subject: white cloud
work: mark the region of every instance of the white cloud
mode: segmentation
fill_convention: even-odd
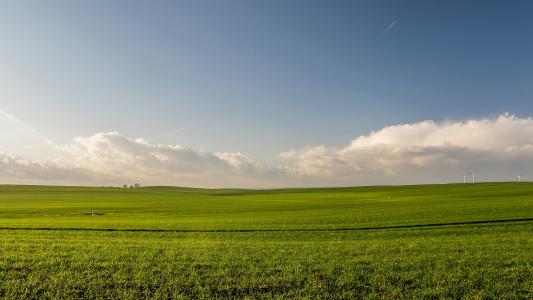
[[[22,159],[18,157],[4,153],[0,153],[0,179],[4,181],[19,183],[54,182],[54,181],[62,183],[97,182],[98,178],[89,170],[72,166],[66,165],[56,161],[33,161]]]
[[[460,122],[441,122],[428,121],[390,126],[355,139],[345,147],[310,146],[282,153],[283,166],[279,167],[261,165],[242,153],[213,153],[195,150],[177,145],[165,145],[153,144],[143,139],[131,139],[114,132],[100,133],[87,137],[77,137],[69,144],[57,147],[62,154],[60,159],[40,161],[28,161],[15,156],[0,153],[0,180],[7,181],[70,183],[105,185],[138,182],[145,185],[220,186],[255,187],[292,186],[420,183],[460,181],[465,173],[474,170],[480,174],[480,179],[491,180],[511,180],[521,174],[523,179],[532,179],[533,161],[533,120],[505,114],[498,117]]]
[[[146,184],[159,184],[221,186],[230,184],[239,185],[262,184],[270,176],[276,173],[277,169],[260,166],[241,153],[213,153],[195,150],[176,145],[167,145],[151,144],[147,141],[142,139],[129,139],[115,132],[99,133],[89,137],[81,137],[75,138],[72,144],[66,145],[60,148],[71,155],[70,162],[78,168],[86,169],[98,174],[106,175],[114,181],[123,180],[136,180]]]
[[[118,185],[125,183],[139,182],[146,185],[219,186],[272,186],[271,180],[283,173],[280,169],[259,165],[241,153],[212,153],[194,150],[177,145],[163,145],[151,144],[143,139],[129,139],[115,132],[98,133],[88,137],[76,137],[71,144],[58,146],[58,150],[63,154],[61,159],[42,161],[29,161],[10,155],[0,153],[0,179],[11,182],[65,183],[76,184]]]
[[[390,126],[357,138],[344,148],[328,148],[324,146],[309,147],[284,153],[280,155],[290,163],[290,172],[295,176],[321,178],[328,182],[363,184],[396,183],[437,182],[457,181],[467,171],[477,171],[487,180],[509,180],[518,175],[527,173],[533,165],[533,122],[531,118],[524,119],[505,114],[493,119],[470,120],[463,122],[448,122],[438,123],[431,121]]]
[[[533,121],[531,118],[525,119],[519,118],[508,114],[504,114],[495,119],[491,119],[471,120],[463,122],[447,122],[439,124],[432,121],[424,121],[419,123],[389,126],[365,136],[361,136],[353,141],[347,150],[354,150],[371,146],[381,145],[410,146],[430,147],[432,146],[437,147],[452,146],[478,150],[499,151],[509,147],[516,146],[529,145],[533,143]]]

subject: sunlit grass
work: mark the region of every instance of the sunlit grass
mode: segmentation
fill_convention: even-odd
[[[533,297],[533,221],[525,221],[396,229],[339,231],[219,232],[125,232],[50,230],[0,230],[0,296],[11,298],[222,298],[232,297],[349,298],[357,297],[376,298],[507,298],[528,299]],[[533,184],[510,184],[451,185],[262,191],[147,188],[138,190],[9,186],[0,186],[0,227],[6,228],[121,229],[207,230],[264,229],[340,229],[533,218]],[[102,216],[85,215],[93,211],[103,212]]]

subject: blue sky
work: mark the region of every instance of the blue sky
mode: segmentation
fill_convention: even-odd
[[[58,148],[42,142],[35,131],[58,145],[70,143],[74,137],[87,137],[99,132],[117,132],[129,138],[140,137],[154,144],[176,144],[209,152],[241,152],[261,163],[279,165],[280,153],[309,146],[344,147],[357,137],[390,125],[432,120],[443,122],[497,117],[506,111],[525,119],[533,114],[532,96],[533,92],[533,27],[531,19],[532,1],[148,1],[5,1],[0,6],[0,109],[27,125],[0,116],[0,151],[37,158]]]

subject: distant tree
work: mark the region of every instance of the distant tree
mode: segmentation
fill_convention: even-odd
[[[128,186],[129,185],[125,184],[121,187],[124,188],[128,188]]]
[[[134,185],[135,188],[139,188],[142,186],[140,184],[136,183]]]
[[[129,188],[132,189],[135,187],[132,185],[130,185]]]

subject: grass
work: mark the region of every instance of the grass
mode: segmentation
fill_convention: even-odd
[[[297,189],[256,191],[228,189],[211,190],[161,187],[134,189],[27,186],[0,186],[0,254],[0,297],[13,298],[354,298],[488,298],[533,299],[533,183],[488,183],[472,185],[437,185],[324,189]],[[103,213],[100,217],[90,215],[92,211]]]

